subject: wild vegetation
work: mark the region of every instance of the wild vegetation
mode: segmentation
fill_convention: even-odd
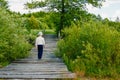
[[[27,41],[26,36],[24,29],[22,29],[18,23],[19,23],[19,18],[16,22],[15,19],[16,18],[12,18],[16,16],[15,15],[11,15],[5,10],[1,8],[0,9],[0,65],[5,65],[14,60],[25,57],[28,55],[28,50],[30,50],[31,46]],[[4,15],[6,16],[3,16]]]
[[[112,28],[109,27],[108,24],[104,24],[100,22],[93,23],[95,22],[92,21],[90,22],[88,22],[83,25],[78,25],[72,24],[70,28],[66,28],[63,30],[64,38],[59,41],[58,44],[58,51],[57,55],[63,58],[63,59],[68,66],[68,68],[72,71],[76,71],[74,72],[79,73],[80,76],[88,76],[105,77],[109,77],[118,78],[120,73],[120,36],[120,31],[119,33],[116,29]],[[80,24],[79,22],[78,24]]]
[[[49,21],[50,17],[48,13],[43,12],[39,12],[35,14],[36,13],[30,14],[26,14],[22,15],[19,13],[11,12],[7,7],[7,2],[3,0],[1,0],[0,5],[0,67],[4,66],[17,59],[27,57],[29,54],[29,49],[30,51],[33,45],[34,47],[34,42],[38,32],[40,31],[44,31],[46,33],[54,33],[55,35],[54,28],[55,27],[53,23]],[[6,16],[3,16],[4,15]],[[39,18],[36,18],[37,17]],[[50,23],[47,23],[48,22]]]
[[[81,4],[80,2],[78,7],[73,4],[78,4],[77,0],[73,2],[68,0],[64,2],[60,2],[56,0],[50,0],[46,1],[46,4],[44,2],[35,4],[35,2],[31,4],[27,3],[26,6],[27,4],[30,9],[32,4],[32,8],[44,6],[49,3],[50,4],[52,5],[49,6],[51,10],[48,12],[40,12],[25,14],[21,15],[20,13],[14,13],[8,10],[6,5],[7,3],[2,0],[1,0],[0,5],[0,66],[2,65],[3,66],[9,63],[14,60],[21,58],[27,57],[29,54],[28,50],[29,51],[34,43],[36,37],[38,32],[42,30],[45,34],[50,33],[55,34],[56,31],[57,35],[60,30],[61,34],[60,38],[61,38],[58,42],[57,50],[56,51],[56,55],[62,58],[68,67],[68,69],[78,74],[78,77],[86,77],[106,78],[104,77],[111,78],[116,79],[116,80],[120,78],[120,22],[118,21],[110,21],[106,18],[107,19],[103,19],[99,16],[101,15],[96,16],[87,12],[84,7],[85,2],[84,1],[86,0],[81,0]],[[98,4],[98,0],[88,0],[88,3],[93,5],[94,6],[101,6],[101,4]],[[57,11],[53,11],[56,7]],[[37,4],[40,4],[42,5],[37,6]],[[65,3],[65,5],[62,4]],[[63,1],[65,0],[60,0]]]

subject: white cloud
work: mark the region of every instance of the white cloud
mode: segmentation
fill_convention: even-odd
[[[41,8],[36,8],[36,9],[26,9],[24,4],[28,2],[31,2],[32,0],[5,0],[8,1],[8,5],[10,10],[14,12],[20,12],[22,15],[23,13],[36,12],[43,10]],[[44,1],[44,0],[36,0],[36,1]],[[44,9],[46,9],[45,7]],[[33,0],[34,1],[34,0]]]
[[[9,9],[12,11],[19,12],[23,12],[25,7],[24,8],[24,4],[28,1],[30,0],[7,0],[8,2]],[[25,10],[25,12],[26,12],[26,11]]]
[[[119,17],[120,19],[120,10],[117,10],[113,16],[113,18],[117,19],[115,18]]]
[[[120,0],[106,0],[106,2],[104,2],[102,7],[100,8],[93,7],[92,5],[87,5],[88,11],[89,12],[97,15],[100,14],[102,18],[110,18],[114,20],[117,16],[118,17],[120,18],[120,6],[115,7],[115,3],[116,4],[120,5]],[[43,10],[41,8],[31,9],[33,10],[27,9],[26,10],[24,5],[26,2],[30,2],[33,0],[5,0],[8,1],[9,4],[7,4],[11,7],[9,7],[11,11],[20,12],[21,14],[26,13],[39,11]],[[35,0],[38,1],[45,1],[43,0]],[[45,7],[44,9],[46,9]],[[116,9],[118,10],[115,10]]]
[[[105,17],[109,18],[110,17],[106,14],[108,13],[101,13],[101,15],[103,18],[107,18]]]
[[[120,0],[105,0],[107,1],[103,2],[103,7],[102,5],[103,9],[105,7],[109,7],[111,5],[118,3],[120,3]]]
[[[114,21],[116,18],[117,17],[119,17],[120,19],[120,0],[106,0],[106,2],[104,2],[102,7],[100,8],[96,8],[90,5],[87,5],[88,11],[88,12],[93,13],[93,14],[98,15],[98,14],[101,15],[102,18],[106,18],[110,19]]]

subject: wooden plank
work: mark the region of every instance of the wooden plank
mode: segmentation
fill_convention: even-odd
[[[72,72],[65,71],[61,72],[57,72],[51,71],[50,72],[46,71],[45,73],[45,71],[41,72],[43,71],[39,72],[34,72],[30,71],[32,72],[28,71],[30,72],[20,71],[1,71],[0,75],[43,75],[48,74],[46,75],[50,74],[48,75],[52,74],[50,75],[54,74],[52,75],[59,74],[70,74]]]
[[[37,74],[39,75],[35,74],[36,75],[30,74],[32,75],[28,74],[30,75],[24,75],[26,74],[22,75],[17,74],[19,75],[8,75],[10,74],[6,75],[0,75],[0,78],[9,78],[10,79],[11,78],[16,79],[14,78],[19,79],[40,79],[38,78],[42,79],[40,78],[44,79],[45,78],[46,79],[47,78],[51,79],[49,78],[75,78],[74,75],[75,74],[69,73],[71,74],[66,73],[68,74],[46,74],[44,75],[45,74],[41,75]]]
[[[61,59],[58,58],[53,54],[55,49],[56,49],[56,38],[55,38],[48,36],[45,38],[47,39],[46,42],[46,48],[45,46],[44,51],[42,59],[40,60],[37,59],[37,49],[35,48],[31,49],[30,54],[31,55],[27,58],[14,61],[9,65],[1,69],[0,70],[0,78],[3,79],[13,79],[11,80],[18,79],[29,79],[27,80],[32,79],[52,79],[50,80],[57,79],[62,79],[67,78],[72,79],[70,78],[75,78],[76,76],[75,74],[69,71],[68,70],[66,66]]]

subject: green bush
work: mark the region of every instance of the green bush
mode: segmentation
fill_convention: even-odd
[[[63,31],[63,34],[66,36],[58,42],[58,54],[61,58],[62,56],[64,60],[68,66],[69,69],[73,71],[81,71],[85,73],[83,74],[88,76],[105,77],[112,77],[117,78],[120,73],[120,33],[116,30],[112,28],[111,28],[107,25],[100,23],[101,22],[96,23],[92,22],[87,22],[89,23],[85,23],[84,26],[79,26],[73,25],[69,28],[65,28]]]
[[[12,18],[10,14],[5,10],[0,8],[0,17],[1,15],[0,20],[0,65],[5,65],[3,64],[7,65],[4,63],[8,63],[14,60],[28,56],[28,52],[31,48],[31,45],[27,42],[26,37],[26,35],[21,27],[18,26],[17,23],[13,22],[15,21],[15,18]],[[6,16],[3,16],[4,15]]]

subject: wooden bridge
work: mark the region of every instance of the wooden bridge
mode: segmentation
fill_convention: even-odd
[[[56,45],[57,39],[54,35],[46,35],[45,37],[46,43],[46,47],[45,45],[43,56],[41,60],[38,60],[37,57],[37,50],[38,49],[34,48],[30,51],[30,56],[28,58],[17,60],[13,62],[9,65],[5,67],[0,69],[0,79],[5,80],[20,80],[18,79],[23,80],[33,80],[35,79],[42,80],[40,79],[45,80],[52,80],[57,79],[61,80],[68,79],[72,80],[75,79],[75,74],[70,72],[70,70],[69,72],[66,66],[60,58],[58,58],[53,54],[55,49],[56,49]]]

